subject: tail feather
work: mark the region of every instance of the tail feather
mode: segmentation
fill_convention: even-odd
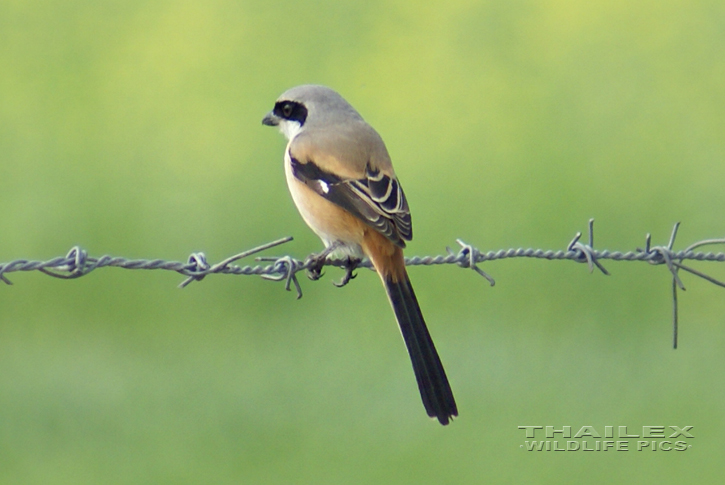
[[[448,424],[451,418],[457,415],[457,407],[444,369],[426,325],[414,292],[406,273],[403,278],[398,278],[396,282],[391,278],[383,278],[387,293],[393,308],[404,340],[408,350],[424,406],[429,416],[437,418],[440,423],[444,425]]]

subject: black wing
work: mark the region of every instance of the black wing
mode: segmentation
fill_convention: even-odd
[[[312,161],[304,163],[290,156],[292,171],[295,177],[323,197],[355,215],[400,247],[405,247],[405,240],[412,240],[412,229],[410,213],[402,188],[397,180],[367,166],[364,179],[345,179],[323,170]]]

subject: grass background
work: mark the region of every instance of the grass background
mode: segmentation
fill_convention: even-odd
[[[725,161],[725,7],[721,1],[457,1],[424,4],[408,1],[98,1],[0,1],[0,261],[52,258],[79,243],[91,253],[180,260],[201,249],[214,261],[281,236],[294,235],[295,241],[274,252],[303,257],[321,246],[295,212],[282,171],[283,137],[259,123],[280,93],[299,83],[325,83],[342,93],[385,138],[413,211],[416,236],[407,254],[437,254],[460,237],[484,250],[514,247],[562,248],[595,217],[598,248],[629,250],[642,245],[647,232],[664,245],[675,221],[683,221],[677,249],[700,239],[723,236]],[[613,276],[588,275],[585,267],[567,262],[509,260],[484,265],[498,281],[494,289],[474,273],[451,267],[413,268],[409,271],[458,400],[460,417],[446,429],[426,419],[406,354],[377,278],[366,270],[344,290],[330,285],[335,269],[318,283],[303,282],[305,297],[298,302],[278,284],[249,277],[210,277],[181,291],[173,273],[101,270],[78,280],[60,281],[35,273],[9,275],[15,286],[0,287],[0,482],[29,484],[256,483],[719,483],[723,473],[725,306],[722,289],[684,274],[687,292],[680,294],[681,349],[671,350],[669,280],[666,268],[632,263],[605,263]],[[584,426],[694,426],[692,448],[682,452],[524,452],[521,425]],[[722,268],[713,263],[696,265],[722,278]]]

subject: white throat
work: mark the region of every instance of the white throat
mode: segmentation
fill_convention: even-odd
[[[279,128],[281,133],[290,141],[301,131],[302,126],[299,122],[295,121],[286,120],[282,120],[279,124]]]

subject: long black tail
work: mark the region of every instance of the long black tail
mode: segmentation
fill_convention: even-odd
[[[408,350],[424,406],[429,416],[437,418],[442,425],[447,425],[453,416],[457,416],[457,407],[444,369],[428,330],[409,279],[406,274],[400,281],[394,282],[388,278],[384,278],[384,284],[395,314],[404,340]]]

